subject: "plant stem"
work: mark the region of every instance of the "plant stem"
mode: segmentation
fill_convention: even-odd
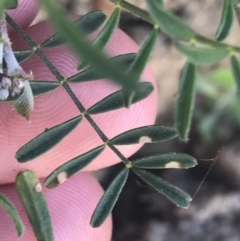
[[[153,25],[154,26],[156,26],[156,23],[148,12],[124,0],[108,0],[111,2],[118,5],[137,16],[147,22]],[[207,45],[213,47],[217,47],[228,48],[233,51],[238,52],[240,52],[240,47],[227,44],[213,40],[210,39],[196,34],[194,41],[199,43]],[[235,11],[239,11],[237,13],[237,15],[240,23],[240,4],[235,4]]]
[[[15,21],[8,15],[6,13],[6,19],[7,21],[15,30],[26,42],[35,52],[46,65],[48,68],[62,85],[69,95],[79,110],[85,117],[89,122],[95,130],[104,143],[109,146],[109,147],[122,161],[126,166],[129,162],[129,161],[117,148],[110,143],[107,137],[101,130],[87,112],[83,105],[75,95],[69,86],[65,81],[65,79],[49,60],[43,53],[40,49],[42,48],[36,44],[24,31],[21,27],[17,25]]]
[[[145,21],[153,25],[155,25],[155,21],[152,18],[150,14],[146,11],[124,0],[108,0],[111,2],[118,5],[135,15],[139,17]]]

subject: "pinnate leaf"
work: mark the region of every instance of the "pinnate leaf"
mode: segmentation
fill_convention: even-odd
[[[231,30],[233,23],[234,19],[234,15],[233,8],[232,0],[224,0],[223,12],[222,13],[221,21],[216,34],[216,40],[221,41],[223,41],[229,34]]]
[[[84,154],[74,158],[71,160],[65,163],[52,172],[46,179],[44,183],[47,188],[53,188],[57,186],[66,180],[70,177],[77,173],[90,163],[105,149],[105,145],[102,145]]]
[[[43,154],[51,149],[56,145],[73,130],[76,128],[81,121],[82,120],[82,116],[78,116],[59,125],[49,129],[46,129],[46,131],[42,133],[33,139],[18,150],[15,156],[19,163],[20,162],[26,162],[31,160]]]
[[[114,179],[109,186],[102,197],[97,206],[92,216],[91,221],[91,226],[94,227],[98,227],[104,222],[107,217],[111,212],[126,182],[129,173],[129,169],[128,168],[124,168]]]
[[[152,126],[146,126],[138,128],[133,129],[129,131],[123,133],[117,136],[110,140],[110,142],[114,145],[127,145],[141,143],[153,143],[165,141],[175,138],[177,135],[176,131],[174,128],[162,126],[154,125],[150,125]]]
[[[119,90],[108,96],[94,105],[94,106],[91,107],[86,111],[90,114],[96,114],[103,113],[109,111],[115,110],[121,108],[125,106],[123,102],[122,94],[122,90]],[[138,84],[136,89],[135,90],[135,95],[134,95],[132,103],[136,103],[146,98],[151,94],[154,89],[153,85],[149,82],[142,82]]]
[[[150,172],[136,168],[132,168],[132,169],[137,176],[138,176],[157,191],[164,195],[166,197],[176,205],[183,208],[188,208],[190,203],[192,199],[189,194],[186,193],[180,189],[168,182],[162,179],[156,175]]]
[[[0,194],[0,205],[7,213],[12,220],[14,224],[18,234],[18,237],[21,237],[23,235],[25,228],[23,223],[16,208],[13,204],[6,196],[1,193]]]
[[[171,153],[169,154],[162,154],[149,156],[138,159],[132,162],[132,166],[134,167],[148,169],[160,169],[171,168],[184,169],[191,168],[197,165],[197,160],[189,155],[180,153]]]
[[[118,25],[120,17],[120,13],[121,11],[120,7],[116,7],[114,11],[109,19],[103,29],[96,38],[93,42],[93,44],[92,45],[96,47],[100,51],[102,51],[108,43],[114,31]],[[79,70],[85,67],[86,65],[85,61],[83,60],[78,66],[78,68]]]
[[[54,241],[52,229],[51,220],[46,201],[43,193],[41,184],[37,176],[33,172],[29,171],[25,171],[19,173],[16,178],[16,186],[18,194],[25,209],[34,232],[37,240],[40,241]]]
[[[72,82],[74,83],[91,81],[96,80],[103,79],[108,77],[107,73],[100,73],[96,72],[93,68],[90,67],[85,70],[84,70],[77,74],[67,79],[68,82]],[[126,72],[128,67],[132,62],[133,62],[136,56],[135,52],[130,54],[119,55],[111,58],[110,57],[110,61],[115,64],[117,65],[121,65]]]
[[[38,96],[52,91],[56,89],[62,85],[58,82],[46,81],[39,81],[35,80],[37,81],[30,81],[30,85],[34,96]]]
[[[212,64],[217,62],[221,60],[226,57],[229,53],[229,50],[226,48],[219,48],[201,47],[197,47],[193,45],[178,44],[177,46],[176,46],[179,52],[186,56],[189,62],[199,65],[200,64]]]
[[[196,90],[195,91],[196,73],[196,66],[192,64],[187,62],[184,67],[181,76],[179,90],[178,97],[176,105],[175,118],[175,123],[179,137],[184,141],[188,141],[188,135],[190,128],[193,110],[195,98],[195,94]]]
[[[130,66],[128,70],[127,74],[130,73],[135,74],[135,80],[137,81],[136,83],[140,82],[140,79],[143,72],[146,66],[154,48],[158,35],[158,29],[156,28],[154,28],[151,33],[147,39],[144,43],[133,62]],[[123,101],[125,106],[128,107],[131,105],[135,93],[136,92],[131,90],[125,89],[127,90],[123,90]]]
[[[100,11],[93,11],[83,16],[74,22],[73,24],[78,28],[86,35],[88,35],[92,33],[98,29],[105,21],[106,19],[106,15],[104,12]],[[56,47],[65,43],[66,42],[63,36],[58,32],[46,40],[41,44],[41,47],[49,48],[54,47]]]
[[[162,31],[171,37],[177,39],[185,41],[189,41],[194,38],[195,34],[193,30],[180,19],[172,13],[169,11],[163,8],[163,6],[162,1],[154,0],[146,0],[149,10],[153,18],[159,26]]]

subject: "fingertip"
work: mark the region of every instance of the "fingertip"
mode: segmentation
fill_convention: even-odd
[[[91,174],[84,172],[72,178],[55,189],[44,189],[52,221],[55,241],[69,241],[67,240],[76,241],[107,241],[111,240],[112,224],[110,215],[100,228],[92,228],[90,225],[91,216],[103,192],[103,191],[98,182]],[[26,214],[13,185],[12,184],[1,187],[1,191],[15,204],[26,227],[25,232],[20,241],[35,241],[36,239],[33,233]],[[0,240],[9,241],[18,241],[16,231],[11,221],[3,210],[0,210]]]
[[[39,9],[39,5],[38,5],[36,0],[18,0],[19,2],[17,9],[12,10],[8,10],[7,12],[10,16],[19,26],[23,28],[23,29],[27,27],[32,23],[35,18],[37,14]],[[14,30],[8,23],[8,30],[9,34],[13,33],[14,31]]]

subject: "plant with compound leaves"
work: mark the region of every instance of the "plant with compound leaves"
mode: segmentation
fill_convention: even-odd
[[[93,166],[100,156],[121,160],[124,166],[122,170],[114,179],[103,195],[92,215],[90,225],[98,228],[110,214],[127,180],[129,172],[132,171],[143,180],[178,206],[187,209],[192,199],[188,194],[152,173],[148,169],[181,168],[193,168],[197,163],[193,157],[180,153],[171,153],[145,157],[131,162],[127,158],[135,149],[128,149],[127,145],[167,141],[178,136],[182,141],[187,141],[191,122],[195,93],[195,85],[197,66],[201,64],[211,64],[230,56],[236,82],[238,87],[239,66],[235,53],[240,52],[240,47],[231,46],[222,42],[230,31],[233,20],[233,1],[225,0],[221,22],[214,41],[199,35],[172,13],[164,7],[163,0],[146,0],[149,9],[149,13],[123,0],[110,0],[117,6],[108,21],[102,11],[89,12],[71,24],[58,6],[54,6],[53,1],[41,0],[51,20],[60,32],[53,34],[45,22],[38,25],[47,31],[48,39],[34,35],[34,26],[25,32],[8,14],[4,14],[5,9],[17,7],[17,0],[1,1],[1,36],[0,51],[2,64],[0,98],[2,102],[10,102],[20,115],[15,116],[17,123],[4,119],[4,124],[8,125],[7,131],[11,131],[13,127],[24,121],[20,114],[33,122],[32,126],[25,124],[24,130],[15,129],[15,135],[22,139],[18,144],[9,143],[3,151],[3,159],[12,158],[12,149],[19,147],[15,154],[17,175],[15,181],[19,197],[26,211],[37,240],[49,241],[54,239],[50,215],[44,193],[51,195],[51,191],[43,191],[39,178],[46,177],[43,184],[48,188],[55,188],[64,181],[71,182],[71,177],[82,170],[90,170],[105,166],[103,162]],[[156,98],[151,74],[144,72],[160,30],[176,41],[176,48],[188,58],[181,76],[179,94],[176,109],[176,129],[171,127],[151,125],[156,115],[146,110]],[[107,57],[109,43],[119,37],[131,41],[116,31],[122,7],[152,24],[152,30],[137,54],[126,51],[112,52],[114,56]],[[12,219],[20,237],[24,232],[23,223],[15,207],[2,193],[0,197],[2,206]],[[140,112],[149,115],[147,121],[141,121],[136,125],[129,125],[129,130],[122,128],[116,136],[109,130],[109,126],[129,123],[129,118],[133,118],[134,108],[142,108]],[[13,52],[8,35],[6,21],[19,35],[13,37],[15,46],[24,46],[24,50]],[[118,84],[121,88],[112,83],[110,88],[99,95],[100,79],[108,79]],[[88,151],[82,152],[78,143],[84,135]],[[2,115],[5,119],[9,111],[9,103],[1,104]],[[66,42],[78,58],[70,57],[65,48],[61,47]],[[52,126],[46,125],[42,130],[43,122],[41,115],[49,119],[54,118]],[[54,51],[62,51],[61,61],[50,58]],[[11,182],[14,175],[7,173],[1,182]],[[53,109],[46,96],[51,100],[55,99],[58,108]],[[92,136],[93,132],[97,134],[94,141],[88,143],[87,135]],[[115,122],[107,123],[111,113],[115,113]],[[95,39],[90,43],[85,37],[93,33]],[[47,69],[51,72],[52,79],[43,77]],[[69,64],[71,70],[66,76],[64,72]],[[31,75],[24,72],[29,68],[34,70]],[[65,116],[59,115],[64,109],[69,111]],[[84,93],[88,98],[82,102],[81,98]],[[130,110],[118,110],[127,106]],[[34,162],[42,163],[36,168]],[[238,12],[238,1],[234,2]],[[23,69],[19,63],[29,67]],[[37,69],[31,66],[38,64]],[[96,92],[100,99],[95,98]],[[136,52],[135,46],[131,51]],[[70,100],[72,107],[67,104]],[[156,104],[152,107],[156,111]],[[85,87],[80,91],[81,85]],[[36,56],[41,59],[40,63]]]

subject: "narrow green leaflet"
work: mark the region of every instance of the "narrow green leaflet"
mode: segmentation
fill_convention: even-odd
[[[0,205],[7,213],[13,222],[17,231],[18,235],[18,237],[21,237],[23,235],[25,228],[23,223],[16,208],[12,202],[4,195],[1,192],[0,195]]]
[[[29,171],[25,171],[19,173],[16,178],[16,186],[18,194],[25,209],[37,240],[40,241],[54,241],[52,229],[51,220],[46,201],[43,193],[41,184],[37,176],[33,172]]]
[[[158,29],[156,28],[154,28],[151,33],[147,39],[144,43],[133,62],[130,66],[128,70],[127,74],[130,73],[134,74],[135,73],[136,80],[137,82],[136,83],[140,82],[140,79],[143,72],[146,66],[154,48],[158,35]],[[131,105],[135,92],[127,89],[124,91],[123,92],[123,99],[124,105],[128,107],[129,106]]]
[[[62,165],[55,170],[46,178],[44,183],[47,188],[53,188],[57,186],[68,179],[70,177],[77,173],[90,163],[105,149],[105,145],[102,145],[94,149],[67,162]]]
[[[223,12],[222,13],[221,21],[216,34],[216,40],[221,41],[223,41],[229,34],[231,30],[233,24],[234,18],[233,5],[232,0],[224,0]]]
[[[100,11],[93,11],[95,12],[91,12],[83,16],[77,20],[73,23],[76,27],[86,35],[88,35],[92,33],[98,29],[105,21],[106,19],[106,15],[104,12]],[[41,44],[41,47],[49,48],[56,47],[65,43],[66,42],[63,36],[58,32],[46,40]]]
[[[25,81],[24,84],[25,82],[23,93],[13,102],[13,106],[17,111],[20,114],[27,119],[29,119],[32,112],[34,108],[34,98],[31,87],[29,81]]]
[[[87,112],[90,114],[97,114],[106,112],[114,110],[121,108],[125,106],[123,102],[122,94],[122,90],[120,90],[118,91],[113,93],[97,103],[93,106],[88,109]],[[132,103],[136,103],[146,98],[151,94],[154,89],[153,85],[149,82],[142,82],[138,84],[136,89],[135,90],[135,95],[134,95]]]
[[[85,70],[84,70],[77,74],[67,79],[68,82],[76,83],[83,82],[92,81],[106,78],[108,77],[107,73],[100,73],[96,72],[93,68],[90,67]],[[134,60],[136,56],[135,52],[130,54],[119,55],[108,59],[114,64],[123,66],[123,69],[125,73],[129,67],[129,66]]]
[[[194,31],[179,18],[169,11],[163,8],[161,1],[160,2],[156,0],[146,0],[151,15],[158,25],[163,32],[173,38],[185,41],[189,41],[194,38],[195,34]]]
[[[240,98],[240,67],[239,62],[234,54],[232,57],[231,55],[231,66],[235,82],[237,89],[236,87],[237,91],[237,94]]]
[[[191,156],[186,154],[176,153],[172,153],[168,154],[161,154],[149,156],[139,159],[136,160],[132,162],[132,166],[134,167],[148,169],[164,169],[168,168],[185,169],[191,168],[196,166],[198,164],[197,163],[196,159]]]
[[[47,129],[42,133],[33,139],[18,150],[15,156],[16,159],[21,163],[29,161],[43,154],[51,149],[56,145],[73,130],[76,128],[81,121],[82,120],[82,116],[78,116],[59,125],[49,129]]]
[[[188,135],[190,128],[193,110],[195,98],[195,92],[196,92],[195,88],[196,76],[196,66],[192,64],[187,62],[184,67],[181,76],[179,90],[178,95],[178,99],[176,104],[175,117],[175,123],[178,134],[180,139],[184,141],[188,141]]]
[[[102,51],[108,43],[114,31],[118,25],[120,17],[121,8],[120,7],[116,7],[114,11],[106,24],[103,29],[96,38],[93,42],[92,46],[95,46],[100,51]],[[84,60],[78,64],[78,69],[79,70],[85,67],[86,65],[85,61]]]
[[[110,142],[114,145],[128,145],[140,143],[153,143],[165,141],[175,138],[177,135],[176,131],[174,128],[163,126],[154,125],[150,126],[146,126],[130,130],[119,135],[110,140]]]
[[[191,196],[175,186],[174,186],[170,183],[162,179],[156,175],[150,172],[136,168],[132,168],[132,169],[137,176],[138,176],[157,191],[162,194],[166,197],[172,202],[179,207],[184,208],[188,208],[192,200]]]
[[[14,51],[14,54],[18,63],[22,63],[28,59],[34,54],[34,50],[30,50],[32,49],[28,50],[16,51]],[[5,69],[7,68],[5,60],[3,62],[3,68]]]
[[[109,78],[122,86],[124,90],[127,88],[130,90],[134,90],[136,88],[135,79],[134,75],[129,75],[131,74],[126,75],[123,70],[122,66],[112,63],[104,54],[99,52],[98,49],[90,45],[90,43],[84,38],[84,34],[80,31],[77,31],[76,27],[70,25],[60,8],[56,3],[54,5],[52,1],[46,0],[39,0],[45,8],[48,14],[50,19],[59,29],[64,35],[70,46],[78,57],[80,58],[82,57],[98,74],[103,74],[107,73],[108,77]]]
[[[200,47],[192,46],[194,45],[177,44],[176,46],[179,52],[186,56],[189,62],[199,65],[200,64],[212,64],[217,62],[221,60],[227,56],[230,52],[227,48],[216,48]]]
[[[52,91],[56,89],[62,85],[58,82],[44,81],[30,81],[30,85],[32,89],[32,91],[34,96],[38,96]]]
[[[16,9],[18,6],[18,0],[5,0],[3,6],[4,4],[4,9]]]
[[[111,183],[105,192],[98,204],[92,216],[91,221],[91,226],[94,227],[98,227],[104,222],[107,217],[111,212],[126,182],[129,173],[129,169],[128,168],[124,168],[115,178]]]

